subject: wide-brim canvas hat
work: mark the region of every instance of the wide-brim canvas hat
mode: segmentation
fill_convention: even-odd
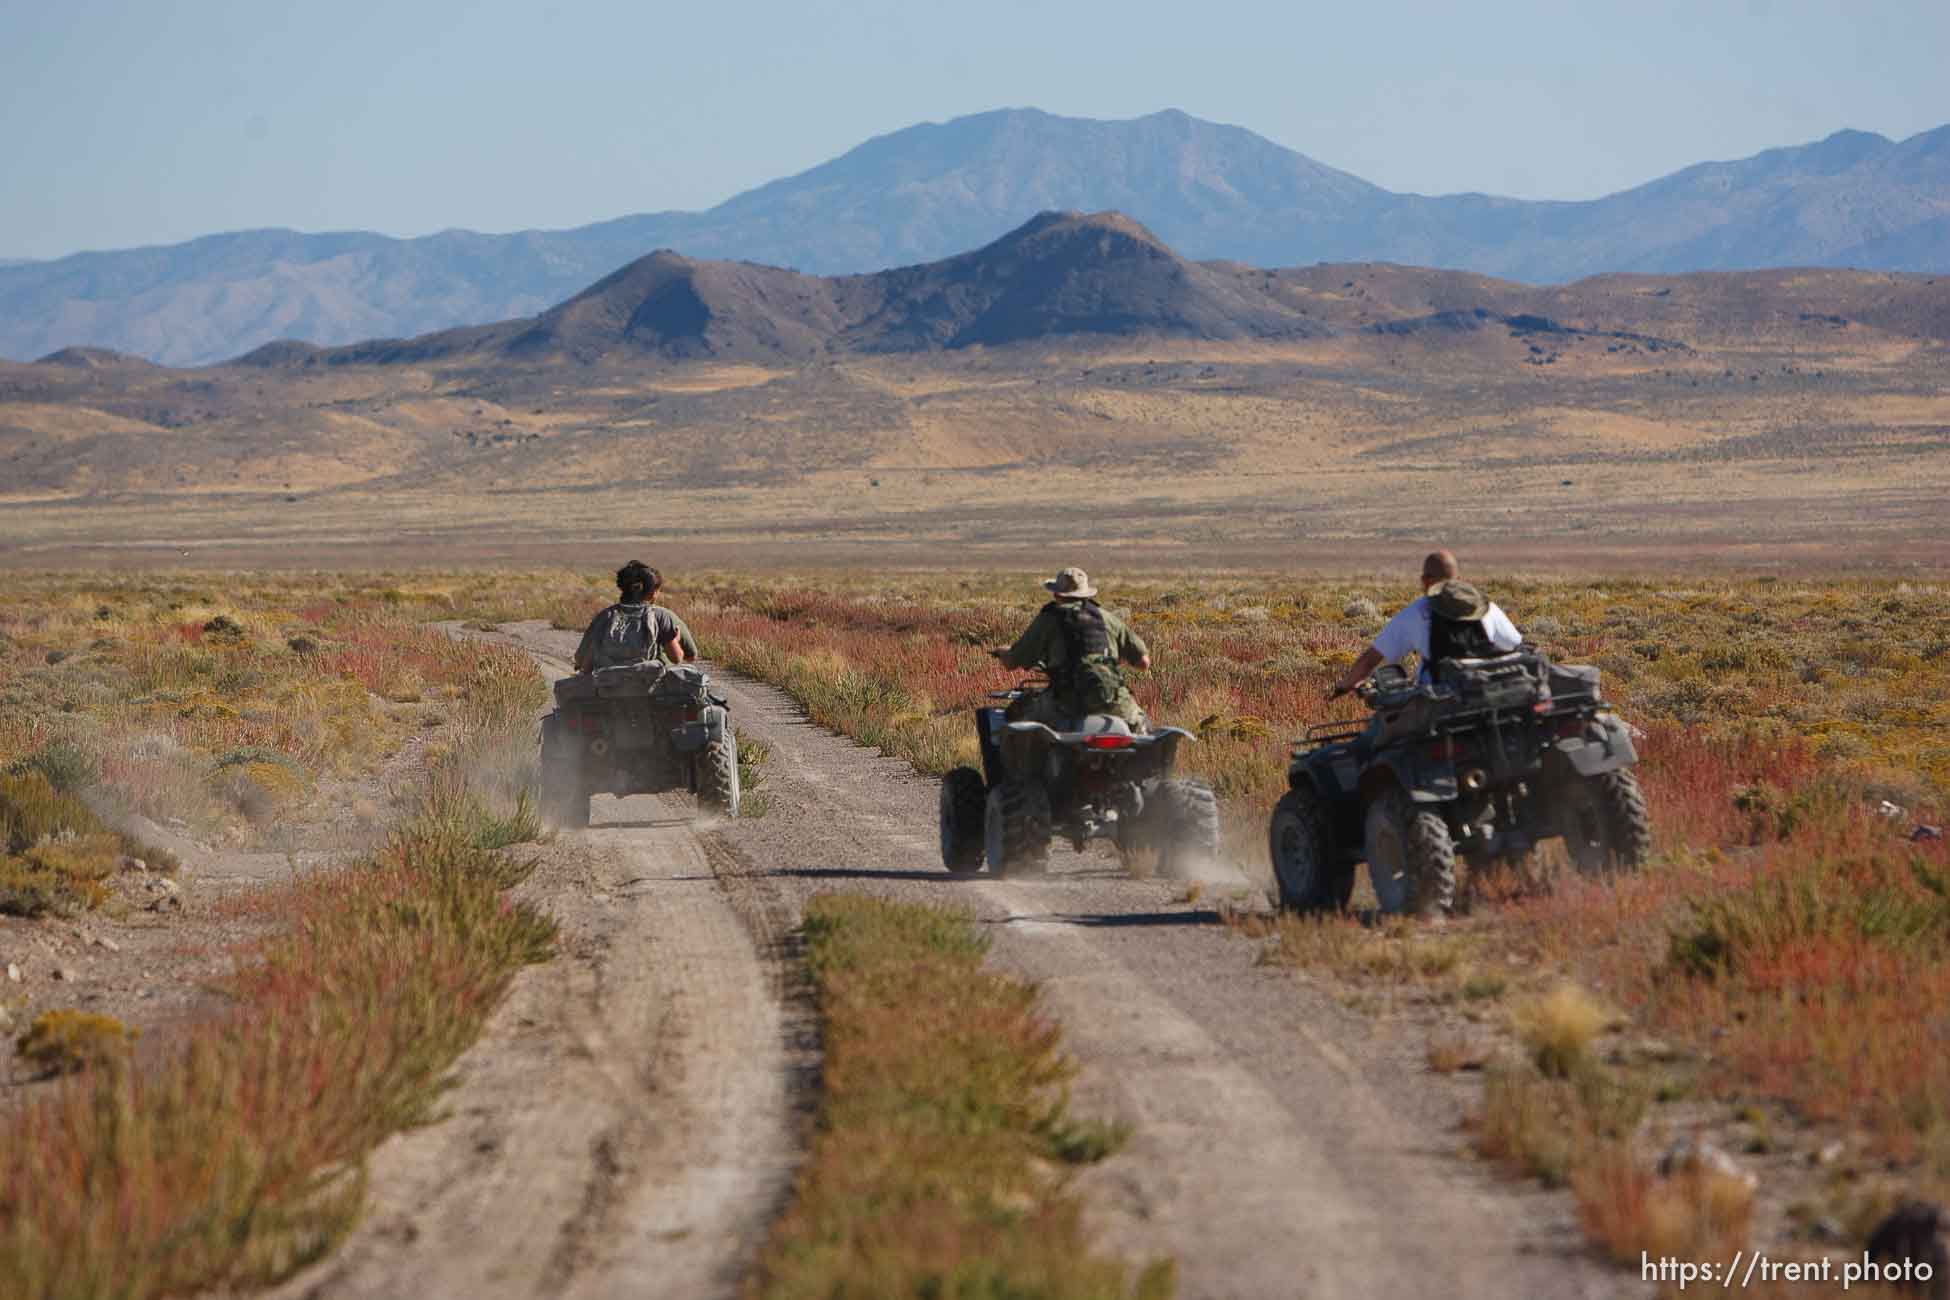
[[[1452,579],[1438,584],[1428,594],[1433,611],[1445,619],[1456,621],[1477,621],[1485,617],[1489,609],[1489,601],[1476,587],[1463,581]]]
[[[1060,571],[1055,577],[1042,583],[1045,589],[1061,599],[1084,599],[1097,595],[1097,590],[1090,582],[1087,574],[1081,568],[1067,567]]]

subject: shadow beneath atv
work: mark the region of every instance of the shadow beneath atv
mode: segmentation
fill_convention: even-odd
[[[703,818],[699,817],[681,817],[643,820],[593,821],[586,829],[592,831],[657,829],[681,827],[688,826]]]
[[[878,869],[866,868],[782,868],[759,873],[764,876],[807,879],[862,879],[928,881],[942,883],[953,883],[986,878],[981,876],[958,876],[942,871]]]
[[[1197,911],[1093,914],[1055,913],[1012,916],[987,920],[982,924],[1001,925],[1066,925],[1090,928],[1110,928],[1219,925],[1225,920],[1219,911],[1206,909]]]

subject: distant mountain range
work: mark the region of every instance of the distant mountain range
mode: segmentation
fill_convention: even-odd
[[[993,241],[1044,209],[1119,209],[1189,258],[1287,267],[1320,262],[1391,261],[1552,284],[1610,271],[1667,273],[1798,265],[1950,272],[1950,125],[1898,142],[1855,130],[1731,163],[1703,163],[1637,188],[1589,202],[1537,202],[1472,195],[1429,197],[1389,192],[1247,132],[1170,111],[1117,123],[1058,117],[1025,108],[916,126],[871,140],[833,161],[739,195],[705,212],[636,215],[567,231],[485,235],[456,230],[406,241],[360,232],[309,235],[275,230],[209,236],[183,244],[0,265],[0,357],[28,359],[69,347],[104,347],[179,366],[229,358],[278,339],[328,345],[416,335],[540,313],[605,275],[669,277],[685,259],[749,262],[803,273],[716,270],[685,292],[733,294],[738,277],[773,290],[814,275],[844,275],[932,261]],[[656,266],[641,259],[658,248],[676,253]]]

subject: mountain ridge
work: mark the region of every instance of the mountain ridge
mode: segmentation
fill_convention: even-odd
[[[750,261],[819,274],[853,274],[930,262],[991,241],[1040,210],[1118,210],[1131,213],[1186,258],[1282,267],[1321,262],[1384,261],[1472,271],[1533,283],[1559,283],[1606,271],[1657,273],[1847,262],[1870,269],[1950,271],[1950,125],[1897,141],[1855,130],[1726,162],[1703,162],[1598,200],[1530,201],[1483,195],[1398,195],[1238,128],[1167,110],[1122,122],[1063,117],[1031,109],[1003,109],[877,135],[839,157],[741,193],[705,212],[640,213],[569,230],[491,235],[456,229],[404,240],[351,230],[317,235],[267,229],[0,267],[0,357],[33,358],[71,345],[108,348],[175,365],[237,356],[279,338],[331,345],[378,337],[402,338],[540,312],[650,249],[667,246],[704,261]]]
[[[1255,271],[1189,262],[1139,223],[1122,214],[1046,211],[984,246],[942,260],[858,275],[822,277],[756,263],[698,259],[663,248],[638,259],[533,317],[320,350],[290,343],[266,344],[235,360],[252,365],[422,364],[490,353],[519,361],[561,359],[587,364],[620,354],[650,354],[673,360],[797,362],[828,355],[943,351],[1089,335],[1170,337],[1211,341],[1314,338],[1330,331],[1248,281]]]

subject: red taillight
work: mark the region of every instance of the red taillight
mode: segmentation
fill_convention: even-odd
[[[1584,719],[1580,715],[1572,714],[1558,719],[1555,730],[1558,737],[1563,738],[1577,738],[1583,735],[1585,727]]]
[[[1088,737],[1083,741],[1085,748],[1093,750],[1119,750],[1132,747],[1136,741],[1131,735],[1103,734]]]
[[[1430,743],[1428,757],[1435,761],[1449,761],[1455,758],[1457,750],[1456,744],[1453,738],[1446,737]]]

